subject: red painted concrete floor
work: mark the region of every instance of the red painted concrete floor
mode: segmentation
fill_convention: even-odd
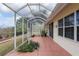
[[[28,53],[30,52],[24,53],[13,51],[10,52],[6,55],[9,56],[71,56],[71,54],[69,53],[55,42],[54,42],[52,38],[48,37],[39,37],[41,36],[32,38],[33,41],[39,42],[40,45],[39,50],[35,50],[34,52]]]

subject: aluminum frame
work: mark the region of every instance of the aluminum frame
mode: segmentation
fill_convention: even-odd
[[[41,12],[41,14],[47,17],[47,16],[40,11],[40,7],[42,7],[51,12],[51,10],[50,10],[44,6],[40,4],[28,4],[28,3],[16,11],[14,10],[6,4],[4,3],[2,3],[2,4],[14,12],[14,26],[15,24],[14,31],[14,49],[16,49],[16,14],[20,15],[21,17],[22,15],[18,13],[19,11],[27,7],[28,6],[31,13],[33,16],[33,12],[30,7],[32,5],[38,5],[39,7],[39,12]],[[22,42],[24,42],[24,27],[23,24],[24,26],[23,22],[24,22],[22,19]],[[44,18],[40,17],[37,17],[41,19],[42,19],[46,21]],[[33,19],[32,17],[31,21]],[[35,16],[35,18],[36,18],[36,17]],[[30,21],[30,20],[29,19],[29,21]],[[31,25],[31,27],[32,27],[32,26]],[[31,30],[32,32],[32,29]],[[32,33],[31,32],[31,34],[32,34]]]

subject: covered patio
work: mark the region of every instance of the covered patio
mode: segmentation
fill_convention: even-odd
[[[14,25],[15,23],[14,30],[14,36],[13,40],[14,46],[14,50],[13,50],[7,54],[5,55],[8,56],[71,56],[71,54],[69,53],[55,42],[52,38],[48,36],[46,37],[41,37],[40,34],[40,30],[45,29],[44,26],[45,22],[47,21],[49,20],[47,20],[50,14],[53,10],[56,4],[52,5],[54,4],[44,4],[36,3],[34,4],[30,3],[26,3],[21,5],[13,3],[3,3],[4,7],[5,6],[14,12]],[[39,49],[34,51],[35,52],[29,53],[30,52],[25,53],[21,53],[16,51],[17,48],[16,43],[16,37],[17,39],[16,33],[17,35],[16,30],[16,23],[17,17],[16,19],[17,15],[16,17],[17,14],[22,17],[22,43],[24,43],[25,34],[24,33],[24,17],[25,17],[29,18],[27,20],[27,27],[26,31],[27,29],[27,33],[26,36],[28,41],[29,39],[31,36],[31,35],[35,34],[36,36],[32,38],[30,38],[34,41],[39,43],[40,45]],[[39,26],[34,26],[37,25]]]
[[[17,16],[18,14],[21,18],[22,16],[22,44],[24,41],[24,30],[27,30],[27,37],[31,37],[29,36],[33,35],[33,31],[34,33],[33,28],[33,24],[38,23],[37,25],[40,24],[42,24],[41,29],[39,28],[39,30],[42,30],[44,28],[44,24],[47,20],[47,19],[52,11],[54,7],[56,4],[52,5],[54,4],[47,4],[33,3],[19,3],[21,4],[17,3],[19,4],[15,3],[1,3],[8,8],[12,11],[13,11],[14,15],[14,26],[15,24],[14,29],[14,49],[16,49],[16,33],[17,35],[16,31],[17,27],[16,24],[17,20]],[[27,29],[24,29],[24,17],[28,18],[27,19]],[[40,26],[36,26],[38,27]],[[50,6],[51,5],[53,6]],[[15,7],[16,7],[16,8],[15,9]],[[48,7],[49,7],[49,8],[48,9]],[[35,29],[36,29],[36,28],[35,27]],[[38,31],[37,30],[37,32],[38,32]],[[37,34],[36,33],[36,35],[37,35]]]

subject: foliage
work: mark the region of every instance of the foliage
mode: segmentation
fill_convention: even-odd
[[[13,27],[9,27],[5,28],[0,28],[0,37],[4,36],[5,38],[9,38],[13,37],[14,33],[14,31]]]
[[[4,35],[5,38],[10,38],[14,36],[14,27],[7,27],[5,28],[0,28],[0,37],[1,39]],[[16,26],[16,33],[17,35],[21,35],[22,33],[22,18],[18,18],[20,19],[17,19]],[[24,23],[23,21],[24,25],[24,31],[25,35],[27,32],[27,18],[24,17],[23,20],[24,18]]]
[[[35,37],[35,34],[34,34],[30,37]]]
[[[0,34],[0,39],[2,39],[2,36]]]
[[[18,19],[16,23],[16,33],[17,35],[21,35],[22,33],[22,21],[24,18],[24,23],[23,21],[24,25],[24,33],[27,33],[27,18],[25,17]]]
[[[44,30],[41,31],[41,36],[45,36],[46,37],[47,36],[47,32]]]
[[[26,42],[17,49],[18,52],[32,52],[37,49],[39,48],[39,44],[36,42],[30,41],[28,44],[28,41]]]

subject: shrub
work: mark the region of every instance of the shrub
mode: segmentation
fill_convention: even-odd
[[[45,36],[46,37],[47,36],[47,32],[44,30],[41,31],[41,36]]]
[[[31,37],[35,37],[34,33]]]
[[[32,52],[37,49],[39,48],[39,44],[36,42],[30,41],[30,43],[27,42],[29,41],[26,42],[17,49],[18,52]]]
[[[0,39],[2,39],[2,36],[0,34]]]

